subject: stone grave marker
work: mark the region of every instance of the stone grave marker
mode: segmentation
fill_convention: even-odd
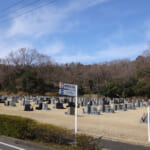
[[[48,108],[48,104],[46,103],[42,103],[42,110],[50,110],[50,108]]]

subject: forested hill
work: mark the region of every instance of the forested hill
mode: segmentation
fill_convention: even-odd
[[[23,48],[15,52],[10,53],[5,59],[0,59],[0,91],[6,91],[12,93],[24,92],[30,94],[44,94],[47,92],[58,92],[58,85],[59,81],[64,81],[62,82],[77,84],[79,89],[79,93],[80,95],[92,93],[112,97],[130,97],[135,96],[150,97],[150,57],[149,52],[145,55],[137,57],[135,61],[125,60],[121,60],[98,64],[86,65],[79,63],[73,63],[61,65],[53,61],[50,57],[40,54],[36,50],[32,50]]]

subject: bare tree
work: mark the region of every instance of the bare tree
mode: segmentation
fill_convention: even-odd
[[[22,48],[21,49],[17,50],[19,51],[11,52],[6,59],[11,65],[20,66],[24,67],[25,66],[42,65],[40,64],[52,63],[50,57],[39,53],[34,49],[30,49]]]

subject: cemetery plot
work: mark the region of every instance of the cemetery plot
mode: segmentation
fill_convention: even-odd
[[[103,98],[92,98],[78,97],[78,122],[79,132],[99,137],[102,136],[110,139],[117,140],[125,142],[136,143],[140,144],[149,145],[148,141],[147,132],[147,118],[146,120],[148,102],[144,100],[123,99],[113,98],[115,99]],[[20,97],[6,96],[4,103],[0,103],[0,114],[19,115],[19,116],[28,117],[36,120],[40,122],[50,123],[56,125],[68,128],[72,130],[74,129],[75,98],[67,97],[51,97],[39,96],[35,97],[29,96]],[[10,107],[14,105],[16,107]]]

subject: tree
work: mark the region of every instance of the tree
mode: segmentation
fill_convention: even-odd
[[[12,52],[8,55],[7,59],[9,63],[9,64],[22,67],[29,66],[41,65],[43,64],[52,63],[50,57],[39,53],[34,49],[30,49],[22,48],[17,51]]]
[[[113,98],[114,97],[121,97],[122,93],[122,90],[120,84],[119,86],[119,81],[115,80],[113,80],[109,82],[103,87],[103,91],[102,92],[105,96]]]

